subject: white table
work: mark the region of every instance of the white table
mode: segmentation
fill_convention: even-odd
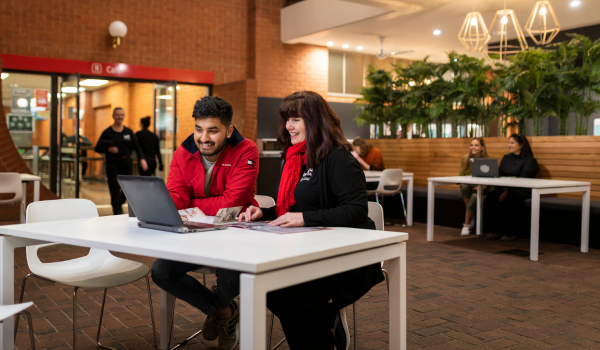
[[[427,223],[427,240],[433,242],[435,186],[453,184],[464,184],[477,185],[477,207],[476,234],[480,236],[483,216],[483,185],[506,187],[513,187],[528,188],[532,189],[530,259],[534,261],[538,261],[539,229],[540,196],[546,194],[552,194],[576,192],[583,192],[582,211],[581,240],[581,252],[588,252],[589,232],[590,192],[591,182],[567,181],[543,179],[519,178],[487,178],[467,176],[452,176],[450,177],[440,177],[428,178],[428,200]]]
[[[241,350],[266,349],[266,296],[268,292],[389,259],[389,348],[395,350],[406,349],[406,247],[407,233],[343,228],[307,233],[283,235],[231,228],[227,230],[188,234],[177,234],[137,227],[137,219],[123,215],[95,218],[18,225],[0,226],[0,246],[2,257],[0,261],[0,304],[14,304],[14,248],[47,242],[55,242],[186,262],[241,271],[240,280],[240,294]],[[9,318],[0,325],[0,349],[13,350],[13,319]],[[160,304],[160,329],[167,329],[173,300],[166,292],[161,291]],[[161,333],[160,348],[165,349],[168,341],[165,333]]]
[[[407,213],[406,218],[407,222],[407,226],[413,226],[413,197],[414,177],[414,173],[403,172],[402,181],[408,181],[407,192]],[[382,171],[378,171],[364,170],[366,182],[379,182],[381,177]]]
[[[26,199],[27,189],[26,182],[33,182],[34,190],[33,201],[39,201],[40,195],[40,183],[41,179],[39,176],[35,176],[30,174],[20,174],[22,183],[23,199],[23,208],[27,208]],[[20,218],[20,222],[23,223],[25,222],[25,211],[21,210]]]

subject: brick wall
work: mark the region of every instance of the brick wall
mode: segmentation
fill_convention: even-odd
[[[202,86],[188,85],[184,85],[182,84],[177,92],[177,120],[178,118],[177,132],[176,136],[178,145],[182,143],[187,137],[194,132],[194,118],[191,117],[195,102],[208,94],[208,89]]]
[[[247,80],[214,86],[213,95],[222,98],[230,103],[233,109],[233,124],[244,137],[254,140],[256,139],[256,129],[257,93],[256,95],[257,85],[256,80]]]

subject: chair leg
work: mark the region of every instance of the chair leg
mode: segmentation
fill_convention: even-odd
[[[176,298],[174,298],[173,305],[173,310],[171,320],[171,328],[170,326],[171,331],[169,335],[168,345],[168,349],[174,350],[184,346],[185,345],[191,340],[193,339],[202,333],[202,329],[193,334],[183,341],[179,343],[172,348],[171,349],[171,344],[172,336],[174,332],[174,324],[175,304]]]
[[[271,317],[270,329],[269,336],[267,344],[267,350],[274,350],[278,348],[286,339],[285,335],[284,338],[280,341],[272,348],[271,347],[272,335],[273,331],[274,319],[275,315],[271,312],[272,316]]]
[[[170,330],[168,338],[168,342],[167,346],[170,350],[171,342],[173,337],[174,329],[174,319],[176,302],[176,298],[174,297],[173,296],[173,301],[171,319],[171,324],[169,328]]]
[[[379,197],[377,193],[375,193],[376,203],[380,204],[379,203]]]
[[[24,295],[24,292],[27,280],[33,274],[27,274],[23,280],[21,291],[20,293],[19,304],[22,303]],[[14,337],[16,341],[17,332],[20,319],[20,315],[18,313],[16,316],[14,328]]]
[[[206,278],[204,272],[203,275],[203,284],[206,288]]]
[[[400,190],[400,196],[402,205],[405,218],[406,219],[407,219],[407,215],[405,203],[403,195],[403,194]]]
[[[74,287],[73,296],[73,349],[76,350],[77,348],[77,320],[77,291],[80,287]]]
[[[35,350],[35,343],[33,330],[32,321],[32,317],[30,313],[28,311],[24,310],[18,314],[16,315],[19,316],[21,315],[19,314],[23,314],[27,317],[29,328],[30,339],[31,345],[31,349],[34,350]]]
[[[156,330],[156,326],[153,312],[153,308],[151,292],[149,278],[147,275],[145,276],[146,282],[149,301],[149,306],[152,325],[154,343],[155,347],[156,350],[160,349],[159,348],[157,338]]]
[[[105,288],[104,291],[102,304],[98,328],[97,333],[96,342],[98,346],[99,347],[104,349],[115,350],[115,349],[102,345],[99,340],[102,324],[104,308],[105,308],[105,303],[107,292],[107,288]]]
[[[387,287],[388,294],[389,296],[389,285],[388,274],[386,270],[384,269],[382,269],[382,273],[383,272]]]
[[[353,303],[353,319],[354,337],[354,350],[357,350],[357,329],[356,310],[356,303]]]

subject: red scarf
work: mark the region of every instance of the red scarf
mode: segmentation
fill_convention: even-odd
[[[278,193],[277,205],[276,209],[277,213],[277,218],[289,212],[289,208],[295,204],[294,192],[301,176],[301,167],[306,164],[306,146],[305,141],[289,147],[286,154],[286,162],[282,172]]]

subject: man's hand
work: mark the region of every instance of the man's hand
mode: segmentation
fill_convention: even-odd
[[[159,171],[164,171],[164,165],[160,164],[162,165],[159,165]]]
[[[140,165],[143,170],[146,171],[148,170],[148,166],[146,161],[145,159],[141,159],[140,161]]]
[[[303,213],[292,213],[288,212],[275,220],[269,223],[269,225],[274,226],[281,226],[282,228],[291,227],[303,227],[305,224],[303,218]]]
[[[239,222],[246,221],[244,222],[254,221],[260,219],[263,215],[263,213],[261,209],[252,205],[247,208],[246,212],[238,214],[238,222]]]
[[[508,191],[504,191],[506,192],[503,192],[499,198],[499,202],[504,202],[505,197],[508,195]]]
[[[116,146],[112,146],[108,148],[108,152],[115,154],[119,152],[118,148]]]

